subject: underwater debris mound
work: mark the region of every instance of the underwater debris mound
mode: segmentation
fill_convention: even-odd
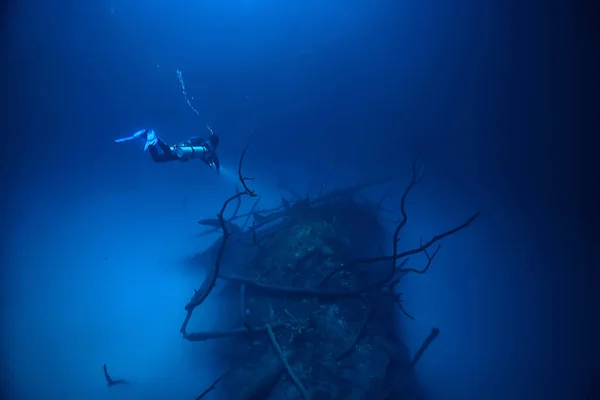
[[[224,372],[197,399],[207,396],[241,399],[418,399],[425,398],[413,372],[413,367],[439,332],[435,327],[413,358],[394,332],[393,319],[397,306],[404,312],[396,286],[405,273],[423,273],[427,271],[440,247],[430,253],[429,249],[442,239],[467,227],[479,214],[474,214],[462,224],[408,251],[398,252],[399,233],[408,220],[405,208],[406,197],[419,180],[415,163],[413,163],[413,179],[402,196],[400,210],[402,217],[393,235],[391,256],[382,254],[386,236],[378,206],[356,199],[358,191],[374,183],[336,191],[315,199],[296,197],[276,209],[258,212],[255,205],[249,214],[238,215],[242,197],[258,197],[248,186],[241,169],[247,145],[240,158],[238,174],[243,190],[226,200],[216,219],[200,220],[203,225],[222,230],[223,235],[208,252],[214,255],[214,264],[209,266],[205,281],[185,307],[187,314],[180,331],[184,338],[192,342],[227,337],[227,348],[235,348],[235,354],[223,368]],[[217,332],[187,332],[187,325],[195,308],[207,298],[218,279],[226,281],[237,294],[238,302],[226,314],[236,316],[236,326]],[[404,268],[407,257],[419,253],[426,254],[427,262],[423,269]],[[229,204],[236,201],[234,215],[226,220],[224,214]],[[244,254],[241,258],[226,259],[226,254]],[[244,219],[242,226],[234,223]]]

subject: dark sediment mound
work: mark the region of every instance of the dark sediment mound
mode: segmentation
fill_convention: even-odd
[[[406,196],[419,180],[414,167],[412,181],[402,197],[400,213],[402,217],[392,238],[392,254],[385,255],[382,250],[389,247],[378,206],[359,200],[357,195],[366,185],[333,192],[315,199],[295,197],[277,209],[259,212],[254,206],[249,214],[237,215],[242,197],[257,197],[247,186],[241,172],[243,156],[240,160],[239,177],[244,189],[226,201],[217,219],[199,221],[224,234],[207,253],[194,258],[197,263],[209,261],[206,280],[186,307],[188,313],[181,330],[185,340],[196,341],[221,338],[228,349],[235,349],[222,367],[223,373],[200,397],[245,399],[424,399],[412,368],[438,333],[436,328],[413,357],[394,332],[393,319],[398,310],[404,311],[396,287],[402,276],[409,272],[422,273],[426,271],[437,252],[439,240],[464,228],[476,218],[477,213],[462,224],[406,252],[398,253],[398,236],[407,219],[404,207]],[[216,332],[187,332],[187,324],[193,312],[209,295],[217,280],[227,281],[229,295],[235,293],[236,301],[223,300],[224,329]],[[422,269],[405,268],[406,257],[423,252],[429,261]],[[224,213],[228,206],[236,204],[234,215],[226,220]]]

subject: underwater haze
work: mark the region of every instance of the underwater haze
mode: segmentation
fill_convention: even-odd
[[[282,183],[301,193],[325,191],[393,175],[401,179],[384,206],[400,217],[400,197],[411,176],[411,163],[419,155],[423,178],[407,199],[408,222],[401,239],[407,248],[459,224],[478,210],[482,215],[469,227],[446,240],[428,273],[409,275],[400,283],[405,307],[416,320],[397,315],[398,333],[413,355],[433,326],[441,332],[415,368],[428,399],[584,399],[599,368],[597,345],[599,308],[592,299],[594,284],[582,220],[579,142],[576,133],[578,73],[576,22],[568,3],[456,0],[395,1],[127,0],[53,1],[27,0],[9,3],[5,27],[6,141],[2,270],[2,390],[6,399],[195,399],[218,375],[219,355],[211,341],[191,343],[179,334],[186,304],[204,278],[185,261],[213,244],[218,235],[201,236],[200,218],[214,218],[226,198],[236,192],[238,158],[248,142],[244,167],[265,208],[281,204]],[[208,134],[207,125],[221,138],[218,151],[223,171],[218,175],[200,161],[153,163],[141,139],[117,144],[114,139],[148,128],[170,144]],[[196,329],[215,329],[219,312],[218,287],[196,311],[190,324]],[[102,368],[105,363],[113,378],[126,378],[131,384],[107,387]],[[419,266],[423,259],[415,256],[409,264]]]

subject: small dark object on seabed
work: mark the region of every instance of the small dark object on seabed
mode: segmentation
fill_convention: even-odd
[[[106,364],[104,364],[103,367],[104,375],[107,382],[107,386],[109,387],[118,384],[125,384],[129,383],[127,381],[123,379],[119,379],[113,380],[108,373]]]

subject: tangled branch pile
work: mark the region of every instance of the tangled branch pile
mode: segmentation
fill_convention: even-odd
[[[359,191],[378,182],[332,192],[315,199],[294,194],[294,199],[275,209],[258,212],[255,204],[250,213],[238,215],[242,197],[258,197],[247,185],[248,178],[242,175],[242,163],[247,150],[247,145],[239,159],[238,176],[243,189],[225,201],[216,218],[199,221],[223,232],[223,237],[217,242],[215,262],[208,270],[206,279],[185,307],[187,314],[181,328],[182,337],[192,342],[227,337],[237,354],[216,381],[200,395],[198,400],[210,394],[235,399],[421,399],[421,391],[414,376],[413,367],[439,332],[435,327],[413,358],[394,333],[393,318],[395,306],[412,318],[403,308],[397,286],[406,273],[425,273],[438,253],[441,240],[469,226],[480,214],[475,214],[459,225],[407,251],[399,251],[399,236],[408,219],[405,207],[407,196],[420,179],[414,162],[412,181],[404,191],[400,204],[401,219],[392,237],[392,254],[382,256],[380,249],[386,232],[380,223],[380,206],[357,201]],[[209,296],[218,279],[228,282],[239,294],[239,309],[231,311],[238,317],[238,325],[222,331],[187,332],[188,323],[195,309]],[[426,256],[427,262],[421,269],[405,267],[408,257],[421,253]],[[223,263],[227,253],[245,253],[242,262]],[[224,213],[233,201],[237,204],[232,217],[226,220]],[[246,219],[241,227],[234,222]],[[254,223],[245,229],[250,218]]]

